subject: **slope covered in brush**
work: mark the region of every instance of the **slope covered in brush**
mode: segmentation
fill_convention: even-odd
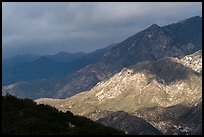
[[[96,123],[91,120],[84,117],[74,115],[70,112],[68,111],[64,113],[50,106],[46,105],[37,105],[34,101],[27,99],[19,99],[13,96],[9,95],[8,95],[4,97],[2,96],[2,127],[3,135],[89,135],[96,134],[94,135],[103,134],[124,134],[124,133],[111,128],[106,127],[98,123]]]

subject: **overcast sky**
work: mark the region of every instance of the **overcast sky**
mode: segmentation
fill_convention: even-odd
[[[124,40],[128,37],[146,28],[152,24],[155,23],[161,26],[182,20],[197,15],[202,17],[202,2],[192,3],[187,2],[181,3],[176,2],[174,3],[168,3],[166,2],[162,3],[156,2],[152,3],[148,2],[141,3],[137,2],[117,3],[94,2],[77,3],[69,2],[61,3],[63,2],[56,3],[52,2],[48,3],[28,3],[22,2],[14,3],[8,2],[10,3],[3,3],[3,23],[3,38],[2,36],[3,44],[3,55],[10,56],[10,55],[31,53],[42,54],[54,54],[60,51],[70,52],[72,53],[81,51],[84,52],[90,52],[107,46],[112,43],[120,42]]]

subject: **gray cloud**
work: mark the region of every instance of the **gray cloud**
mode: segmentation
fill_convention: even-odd
[[[148,2],[142,3],[136,2],[132,3],[128,2],[112,3],[99,2],[95,3],[76,3],[72,2],[62,3],[8,3],[3,3],[3,38],[2,36],[3,44],[3,54],[9,55],[29,53],[46,54],[52,54],[60,51],[75,52],[81,51],[88,52],[104,47],[114,42],[120,42],[130,36],[154,23],[162,26],[171,23],[197,15],[202,16],[202,2],[192,3],[187,2],[183,3],[168,3],[170,2],[160,3],[156,2],[152,3]]]

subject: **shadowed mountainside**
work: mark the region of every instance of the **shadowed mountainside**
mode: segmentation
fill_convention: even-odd
[[[131,127],[135,124],[131,122],[132,121],[127,119],[129,129],[125,126],[120,118],[118,125],[110,124],[115,122],[107,116],[120,110],[125,112],[130,115],[140,117],[165,134],[198,134],[202,133],[201,126],[202,128],[202,106],[199,105],[202,100],[202,51],[198,51],[179,59],[177,58],[166,58],[156,61],[139,63],[128,68],[125,68],[115,75],[100,82],[89,91],[83,92],[69,98],[60,100],[45,98],[36,100],[37,103],[49,104],[63,111],[68,110],[76,114],[88,117],[96,121],[104,117],[104,124],[120,129],[126,132],[131,131]],[[192,121],[191,125],[188,121]],[[108,121],[105,121],[106,116]]]
[[[188,54],[193,53],[198,50],[202,48],[202,17],[196,16],[177,23],[171,24],[167,26],[161,27],[155,24],[152,25],[146,29],[130,37],[113,47],[107,50],[104,54],[96,63],[86,66],[72,74],[63,78],[59,79],[43,81],[40,82],[40,86],[38,81],[22,83],[14,84],[9,86],[3,89],[8,89],[9,87],[9,92],[20,97],[26,97],[34,99],[43,97],[62,98],[66,98],[74,95],[78,93],[92,89],[97,83],[105,79],[110,77],[119,72],[125,67],[128,67],[140,62],[147,61],[154,61],[162,58],[169,57],[182,57]],[[171,79],[165,78],[167,83],[172,81]],[[50,94],[44,94],[49,90]],[[32,87],[35,87],[35,91],[33,91]],[[28,96],[28,92],[30,92],[31,96]],[[18,93],[22,93],[19,95]]]
[[[83,53],[72,53],[60,52],[54,55],[36,56],[38,55],[27,55],[15,56],[15,57],[3,60],[3,72],[2,70],[3,78],[3,84],[4,86],[18,82],[25,82],[42,79],[62,79],[62,77],[67,76],[73,73],[87,65],[94,63],[110,48],[114,46],[116,44],[111,44],[105,48],[97,50],[87,54]]]
[[[146,122],[146,121],[141,118],[139,118],[135,116],[133,116],[123,111],[116,111],[118,112],[113,112],[107,116],[97,120],[97,122],[98,122],[104,125],[115,128],[116,129],[124,131],[128,134],[135,135],[162,135],[162,132],[155,128],[150,124]]]

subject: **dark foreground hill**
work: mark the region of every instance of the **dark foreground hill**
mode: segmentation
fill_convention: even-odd
[[[96,123],[84,117],[78,116],[73,115],[72,113],[68,111],[64,113],[50,106],[46,105],[37,105],[34,101],[27,99],[19,99],[13,96],[9,95],[2,97],[2,134],[5,135],[93,135],[91,134],[97,135],[104,134],[102,135],[109,134],[115,134],[119,135],[124,133],[108,127],[106,127],[98,123]]]

